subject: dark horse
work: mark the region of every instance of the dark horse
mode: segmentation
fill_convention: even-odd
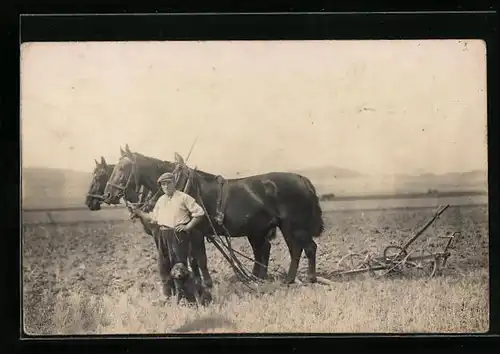
[[[205,207],[210,215],[216,215],[223,212],[223,223],[216,228],[217,233],[235,237],[247,235],[253,249],[256,258],[263,266],[255,262],[254,269],[258,276],[265,277],[270,255],[270,244],[267,236],[272,229],[279,227],[283,235],[290,253],[291,260],[287,277],[287,282],[292,284],[295,280],[302,251],[304,251],[308,260],[308,281],[316,283],[316,252],[317,246],[312,237],[320,237],[324,229],[324,223],[318,197],[315,188],[309,179],[299,174],[284,172],[273,172],[235,179],[229,179],[225,180],[219,176],[202,171],[189,168],[178,153],[175,154],[176,167],[173,173],[181,186],[189,184],[189,194],[198,199]],[[205,234],[215,227],[215,223],[204,222],[197,227]],[[220,205],[220,192],[223,197],[223,208],[218,210],[216,205]],[[260,267],[260,272],[256,271]]]
[[[173,171],[175,165],[170,162],[152,158],[146,158],[139,154],[132,153],[126,144],[126,148],[112,172],[110,177],[104,189],[104,196],[103,201],[108,204],[119,204],[120,198],[126,195],[133,195],[133,186],[141,185],[151,191],[157,192],[148,203],[150,209],[163,193],[156,181],[161,173],[158,173],[156,177],[150,175],[155,173],[145,174],[134,173],[134,171],[144,171],[145,168],[153,168],[154,171],[158,170],[162,171],[166,170]],[[203,285],[210,288],[214,284],[208,270],[206,251],[204,240],[204,236],[196,232],[196,235],[192,237],[188,247],[183,254],[189,257],[189,261],[193,272],[196,276],[200,278],[200,270],[203,277]],[[157,248],[158,248],[157,226],[150,223],[144,215],[136,214],[139,218],[145,229],[149,228],[153,234]],[[159,265],[161,274],[165,273],[165,277],[169,277],[170,269],[162,269],[171,265]],[[148,162],[155,161],[153,166],[149,163],[146,166],[141,162],[147,160]],[[186,259],[184,263],[188,264]]]
[[[162,172],[174,172],[177,179],[177,187],[188,186],[187,192],[206,208],[209,218],[205,218],[196,228],[204,235],[213,235],[215,230],[217,234],[235,237],[247,237],[252,247],[255,261],[252,273],[257,277],[266,278],[270,254],[270,239],[276,235],[276,227],[280,228],[290,253],[291,261],[286,282],[291,283],[295,281],[301,254],[304,249],[309,262],[308,271],[308,281],[316,282],[316,244],[312,238],[320,236],[324,228],[322,214],[315,188],[306,177],[291,173],[274,172],[236,179],[225,179],[220,176],[188,168],[180,155],[176,153],[176,164],[157,160],[135,153],[127,159],[120,159],[105,189],[107,201],[116,204],[121,196],[120,189],[113,186],[122,185],[134,178],[147,186],[155,181]]]
[[[101,161],[94,160],[96,164],[93,175],[85,201],[85,203],[89,210],[93,211],[97,211],[101,209],[101,205],[104,199],[104,190],[115,166],[115,164],[108,164],[105,159],[101,155]],[[130,184],[124,197],[129,203],[139,203],[144,204],[149,196],[153,196],[153,191],[150,190],[141,185],[142,191],[140,200],[139,195],[140,190],[137,190],[133,180]],[[154,237],[152,227],[142,219],[140,219],[142,225],[145,232],[149,235]],[[121,156],[125,156],[125,151],[120,147]]]
[[[92,176],[92,180],[90,184],[88,192],[85,199],[85,204],[90,211],[99,211],[104,198],[103,196],[105,187],[115,166],[114,164],[108,164],[105,159],[101,155],[101,161],[94,160],[96,164]],[[139,200],[137,194],[135,191],[135,185],[131,184],[131,191],[127,193],[128,201],[134,203],[135,203]],[[144,203],[153,192],[141,185],[142,189],[140,203]],[[125,156],[125,153],[120,146],[121,156]]]

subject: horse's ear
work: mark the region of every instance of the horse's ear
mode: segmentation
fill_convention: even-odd
[[[123,150],[121,146],[120,147],[120,153],[123,158],[126,154],[124,150]]]
[[[99,166],[100,165],[98,161],[95,159],[94,159],[96,166]]]
[[[181,165],[185,165],[184,160],[180,154],[176,152],[174,154],[174,160],[176,163]]]
[[[102,155],[101,158],[101,165],[106,166],[107,166],[107,164],[104,157]]]
[[[130,158],[134,157],[133,156],[133,154],[130,149],[128,145],[129,144],[126,144],[125,149],[125,155]]]

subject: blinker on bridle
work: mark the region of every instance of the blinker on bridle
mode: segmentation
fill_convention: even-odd
[[[134,156],[134,159],[129,159],[131,158],[125,156],[121,159],[126,159],[130,161],[132,165],[132,169],[124,186],[107,181],[109,182],[107,184],[114,188],[118,189],[120,192],[118,195],[119,198],[125,197],[126,193],[126,191],[128,188],[133,176],[135,181],[136,186],[135,188],[135,192],[138,193],[140,189],[139,181],[139,177],[137,172],[137,168],[135,158]]]

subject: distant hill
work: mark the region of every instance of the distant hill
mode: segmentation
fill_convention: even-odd
[[[301,174],[313,180],[333,179],[344,178],[354,178],[361,177],[365,176],[365,175],[357,171],[352,170],[331,165],[327,166],[323,166],[307,168],[292,171]]]
[[[475,171],[463,172],[454,172],[443,174],[433,174],[429,173],[424,175],[416,176],[414,177],[424,177],[430,180],[443,181],[453,181],[456,183],[465,183],[482,182],[487,181],[487,171],[479,170],[473,170]]]
[[[390,174],[378,176],[367,175],[356,171],[334,166],[322,166],[324,167],[307,168],[294,171],[308,177],[316,187],[318,194],[331,194],[339,196],[362,195],[385,194],[432,193],[436,191],[445,192],[477,191],[482,192],[488,192],[487,171],[479,170],[464,172],[455,172],[443,174],[438,174],[426,173],[417,175],[405,174]]]
[[[49,205],[53,207],[74,206],[84,206],[85,195],[88,191],[92,176],[91,172],[83,172],[64,169],[33,167],[26,167],[22,169],[22,199],[23,207],[34,208],[42,208]]]
[[[482,190],[487,191],[488,187],[488,182],[487,171],[475,170],[476,171],[462,172],[454,172],[442,174],[436,174],[428,173],[415,176],[400,176],[398,180],[402,186],[425,185],[431,188],[443,191],[448,190],[464,189],[471,190]]]

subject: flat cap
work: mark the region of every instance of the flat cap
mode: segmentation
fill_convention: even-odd
[[[161,183],[161,182],[169,180],[173,180],[174,179],[174,175],[172,173],[168,172],[164,173],[158,178],[157,183]]]

